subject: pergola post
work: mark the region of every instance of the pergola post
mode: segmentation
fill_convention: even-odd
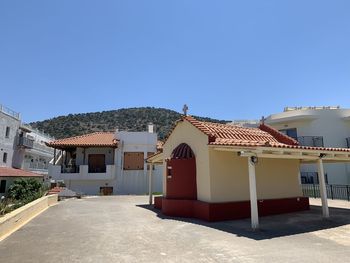
[[[153,163],[150,163],[149,166],[149,203],[151,206],[153,201],[152,188],[152,175],[153,167]]]
[[[251,225],[254,230],[258,229],[259,227],[258,209],[257,202],[256,180],[255,169],[255,165],[256,159],[252,156],[248,158],[248,162],[249,182],[250,204],[251,210]]]
[[[325,179],[323,163],[322,158],[318,159],[318,176],[319,180],[320,192],[322,204],[322,209],[323,217],[325,218],[329,218],[329,212],[327,196]]]

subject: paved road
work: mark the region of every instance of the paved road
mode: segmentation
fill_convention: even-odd
[[[0,243],[0,262],[134,262],[314,262],[349,262],[350,254],[350,210],[344,209],[331,209],[332,219],[325,221],[320,218],[320,207],[314,207],[312,211],[261,218],[261,230],[256,232],[251,231],[249,220],[230,221],[218,223],[205,223],[201,221],[184,219],[182,220],[163,217],[146,205],[148,197],[142,196],[115,196],[113,197],[100,197],[77,200],[68,200],[50,208],[22,228]]]

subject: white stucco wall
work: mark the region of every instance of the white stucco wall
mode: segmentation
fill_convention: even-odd
[[[279,130],[284,129],[296,128],[298,136],[323,136],[324,147],[334,147],[347,148],[346,138],[350,136],[350,109],[320,109],[316,110],[310,109],[304,110],[295,110],[271,115],[267,118],[266,123]],[[350,184],[350,165],[343,163],[341,164],[325,164],[324,167],[328,177],[328,182],[331,184]],[[301,172],[317,172],[317,165],[302,165]]]
[[[16,137],[18,129],[20,124],[20,120],[14,118],[0,111],[0,166],[12,167],[13,161],[14,152],[16,148]],[[10,127],[10,133],[8,138],[5,137],[6,133],[6,127]],[[3,154],[7,152],[7,161],[5,164],[3,161]]]

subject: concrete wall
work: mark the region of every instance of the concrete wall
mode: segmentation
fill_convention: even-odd
[[[201,132],[191,124],[186,121],[178,123],[176,127],[166,142],[163,146],[163,150],[164,158],[170,158],[172,151],[181,143],[185,143],[189,145],[193,151],[195,155],[196,159],[197,178],[197,196],[198,200],[205,201],[210,201],[211,199],[210,179],[209,172],[209,165],[208,138],[205,134]],[[163,192],[166,191],[165,179],[166,175],[166,168],[164,164],[163,173]]]
[[[219,202],[240,201],[249,200],[249,187],[248,164],[247,157],[239,157],[236,153],[230,152],[216,151],[210,148],[210,170],[211,192],[211,202]],[[302,196],[301,188],[299,184],[298,174],[299,170],[299,161],[295,160],[271,159],[259,158],[259,162],[256,166],[256,171],[257,193],[258,199],[272,199],[293,197]]]
[[[296,110],[274,114],[268,117],[266,123],[279,130],[283,129],[296,128],[298,136],[323,136],[324,146],[327,147],[336,147],[345,148],[347,147],[346,138],[350,136],[350,109],[322,109],[316,110],[309,109],[305,110]],[[328,182],[331,184],[350,184],[350,165],[345,163],[341,164],[324,164],[325,172],[328,176]],[[317,172],[317,165],[302,165],[301,170],[303,172]]]
[[[115,190],[116,180],[78,180],[80,181],[74,180],[65,180],[65,184],[69,189],[81,194],[88,195],[99,195],[100,193],[100,187],[110,186],[113,187],[113,194],[115,194]]]
[[[50,195],[38,199],[24,206],[19,208],[4,216],[0,218],[0,241],[2,240],[21,227],[48,208],[48,207],[58,203],[58,195]]]
[[[125,171],[118,175],[116,184],[117,194],[147,194],[149,186],[148,187],[149,179],[149,171],[143,172],[145,171]],[[162,193],[163,191],[162,186],[163,188],[163,176],[162,174],[163,170],[163,166],[155,166],[155,168],[152,172],[152,186],[153,192],[158,192]]]
[[[16,138],[18,129],[20,124],[20,120],[14,118],[0,111],[0,166],[12,167],[12,163],[14,154],[14,151],[16,147]],[[10,131],[9,138],[5,138],[6,132],[6,127],[10,127]],[[5,164],[3,161],[3,154],[7,152],[7,161]]]
[[[68,188],[76,192],[88,195],[100,195],[100,187],[108,186],[113,187],[113,194],[148,194],[148,181],[149,183],[148,171],[144,172],[142,169],[141,171],[125,171],[122,173],[117,173],[116,179],[110,180],[67,180],[69,179],[64,180]],[[162,192],[162,166],[156,166],[152,173],[153,173],[153,192]],[[74,178],[74,174],[70,177]]]

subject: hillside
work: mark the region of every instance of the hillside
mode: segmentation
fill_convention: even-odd
[[[156,127],[160,139],[163,139],[168,133],[172,127],[175,121],[179,119],[181,115],[178,112],[162,108],[142,107],[140,108],[130,108],[99,112],[76,114],[70,114],[66,116],[61,116],[46,120],[30,123],[31,126],[47,133],[56,138],[64,138],[99,131],[114,131],[117,127],[119,130],[136,131],[145,131],[148,123],[152,122]],[[227,121],[195,116],[193,117],[203,120],[214,122],[226,123]]]

